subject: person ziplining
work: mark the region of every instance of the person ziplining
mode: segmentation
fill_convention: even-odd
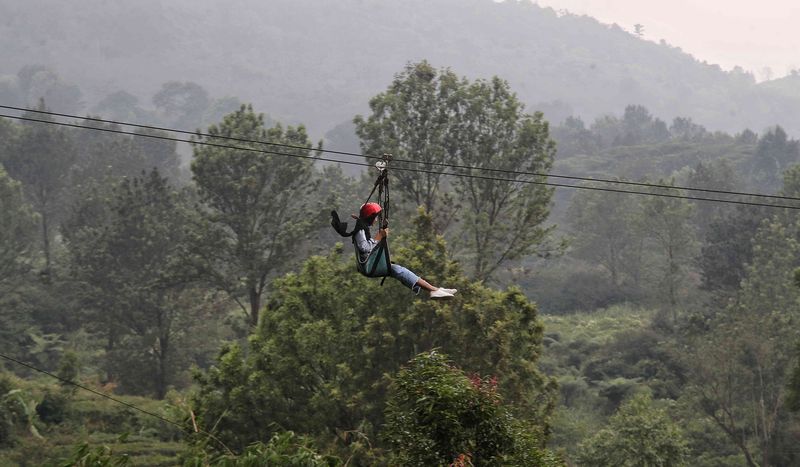
[[[410,270],[402,266],[391,262],[388,246],[387,238],[389,234],[388,221],[389,200],[388,163],[390,158],[387,154],[383,160],[375,164],[380,173],[371,192],[366,201],[359,210],[358,216],[351,215],[357,221],[353,231],[347,233],[347,223],[341,222],[339,217],[335,210],[331,212],[331,225],[342,237],[351,237],[354,244],[358,271],[367,277],[380,278],[393,277],[417,294],[422,289],[428,290],[431,299],[452,298],[457,290],[434,286]],[[370,228],[377,219],[380,229],[373,239],[370,233]],[[379,203],[369,201],[377,189]]]

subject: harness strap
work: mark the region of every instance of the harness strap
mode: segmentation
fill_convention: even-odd
[[[385,236],[375,247],[370,254],[371,257],[374,254],[385,256],[384,257],[387,267],[390,265],[388,251],[388,249]],[[380,258],[373,261],[371,269],[367,272],[369,276],[374,276],[377,269],[380,263]]]
[[[366,200],[363,204],[364,204],[368,203],[374,193],[376,189],[383,185],[384,180],[388,179],[387,178],[385,169],[384,171],[383,169],[380,174],[376,180],[374,185],[369,195]],[[379,197],[380,199],[380,195],[379,193]]]

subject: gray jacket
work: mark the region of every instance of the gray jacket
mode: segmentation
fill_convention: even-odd
[[[378,243],[377,241],[371,238],[367,239],[365,232],[365,230],[359,230],[355,235],[355,242],[359,255],[359,259],[362,263],[367,261],[367,259],[372,251]]]

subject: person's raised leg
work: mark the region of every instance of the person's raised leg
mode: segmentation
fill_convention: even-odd
[[[413,290],[418,290],[421,288],[430,292],[431,298],[444,298],[451,297],[456,291],[456,289],[446,289],[434,286],[411,271],[404,267],[397,264],[392,264],[391,269],[391,276],[399,280],[405,285]]]
[[[434,291],[439,289],[439,288],[432,285],[428,282],[425,280],[421,278],[419,278],[416,283],[416,285],[428,291]]]

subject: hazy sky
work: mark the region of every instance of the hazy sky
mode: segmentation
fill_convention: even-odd
[[[734,0],[532,0],[541,6],[549,6],[556,10],[566,9],[572,13],[589,15],[604,23],[616,23],[630,32],[637,23],[644,25],[644,38],[656,42],[663,39],[671,45],[680,47],[700,60],[718,64],[727,70],[737,65],[752,72],[760,82],[768,76],[764,69],[769,66],[773,78],[784,76],[792,69],[800,68],[800,0],[762,0],[756,1]]]

